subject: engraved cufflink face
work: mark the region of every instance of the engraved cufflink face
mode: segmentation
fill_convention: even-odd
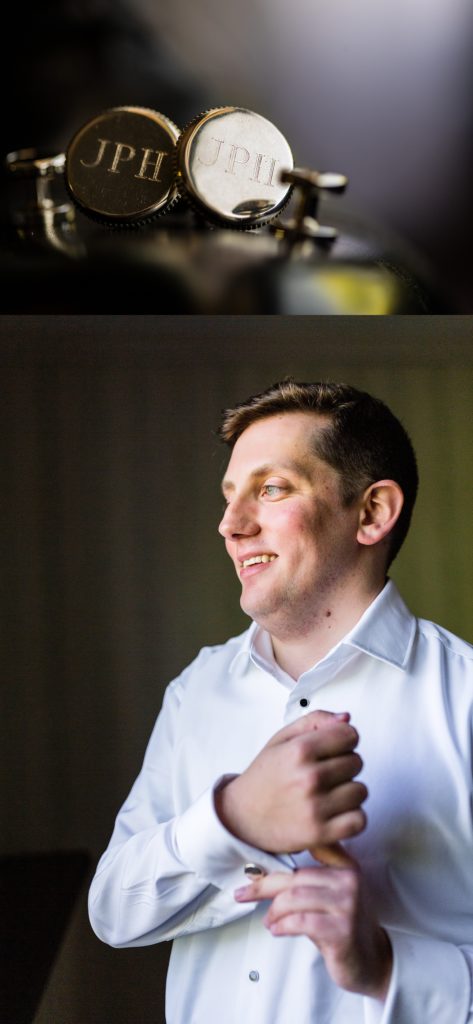
[[[293,169],[293,159],[290,147],[281,132],[269,121],[260,115],[243,108],[227,106],[211,110],[195,119],[181,135],[176,152],[179,189],[207,218],[217,223],[242,228],[254,227],[264,223],[276,215],[289,199],[291,184],[280,181],[280,171]]]
[[[66,155],[66,184],[74,200],[85,213],[112,224],[134,224],[166,211],[177,197],[174,152],[180,131],[170,119],[160,113],[140,107],[125,106],[111,109],[92,119],[79,130],[70,142]]]

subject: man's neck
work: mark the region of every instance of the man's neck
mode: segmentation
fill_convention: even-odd
[[[283,670],[296,680],[306,671],[313,667],[327,655],[354,627],[369,606],[382,590],[386,581],[384,579],[361,594],[355,600],[352,594],[348,601],[334,602],[332,607],[325,607],[306,633],[280,637],[270,632],[275,660]]]

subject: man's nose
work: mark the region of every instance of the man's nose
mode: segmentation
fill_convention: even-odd
[[[221,535],[227,540],[243,535],[250,536],[259,532],[259,527],[257,520],[250,507],[247,503],[239,502],[232,500],[226,507],[224,514],[218,528]]]

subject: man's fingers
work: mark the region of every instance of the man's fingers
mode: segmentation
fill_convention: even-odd
[[[361,757],[353,751],[346,754],[340,754],[332,758],[323,758],[319,768],[319,773],[320,787],[325,790],[329,790],[353,779],[362,771],[363,765]]]
[[[360,808],[339,814],[329,820],[325,825],[323,831],[323,845],[329,844],[330,845],[339,841],[357,836],[365,829],[367,822],[366,813]]]
[[[289,740],[306,732],[315,731],[340,722],[348,724],[350,717],[349,712],[336,713],[320,710],[316,710],[303,715],[289,725],[284,727],[273,736],[267,745],[269,746]]]
[[[318,797],[318,802],[319,812],[327,823],[333,818],[345,814],[346,812],[358,809],[368,796],[368,792],[366,787],[362,782],[354,781],[349,781],[335,787]]]
[[[311,938],[315,945],[320,948],[320,936],[323,934],[326,940],[328,934],[336,932],[333,923],[333,918],[327,913],[300,911],[298,912],[291,912],[281,917],[267,926],[273,936],[306,936]]]
[[[280,892],[294,884],[294,872],[273,872],[243,887],[239,888],[234,892],[234,896],[237,902],[251,902],[272,899]]]
[[[330,844],[321,844],[308,849],[314,859],[329,867],[338,868],[346,868],[355,866],[355,861],[342,845],[338,842]]]
[[[287,888],[279,892],[272,902],[263,920],[266,925],[272,925],[290,913],[299,913],[326,914],[331,912],[336,902],[337,891],[333,886],[319,885],[305,885],[297,884],[291,888]]]
[[[340,869],[325,867],[303,868],[293,872],[273,872],[254,881],[248,885],[235,890],[234,895],[237,902],[257,902],[265,900],[274,900],[280,893],[306,887],[338,891],[340,887]],[[358,866],[355,860],[351,859],[351,871],[358,873]]]
[[[309,731],[301,736],[300,742],[307,745],[308,757],[313,752],[314,759],[319,761],[353,752],[359,741],[359,736],[356,730],[347,723],[333,720],[322,729]]]

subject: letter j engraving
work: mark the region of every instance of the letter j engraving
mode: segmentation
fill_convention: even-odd
[[[96,159],[92,162],[87,162],[81,158],[80,163],[85,167],[95,167],[99,165],[103,157],[106,147],[111,140],[103,139],[99,138],[98,141],[100,145]]]

